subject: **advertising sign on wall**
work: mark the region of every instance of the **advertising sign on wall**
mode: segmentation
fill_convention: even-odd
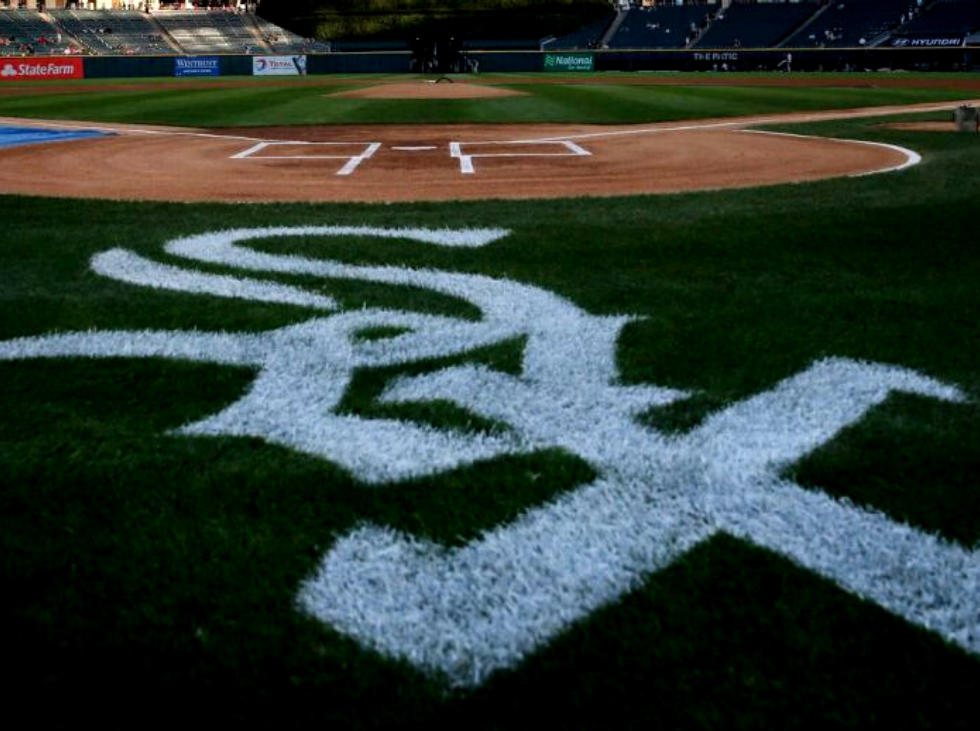
[[[82,58],[18,58],[0,60],[0,81],[35,80],[44,80],[49,79],[56,80],[84,78],[84,70]]]
[[[963,45],[964,41],[963,36],[899,36],[891,39],[889,44],[893,47],[904,48],[926,48],[949,47],[959,47]]]
[[[305,55],[296,56],[259,56],[253,57],[253,75],[257,76],[280,75],[306,75],[307,59]]]
[[[219,58],[215,57],[175,57],[175,76],[179,77],[190,76],[220,76]]]
[[[543,67],[544,71],[557,71],[555,72],[579,71],[590,72],[594,70],[594,55],[591,53],[546,53],[543,59]]]

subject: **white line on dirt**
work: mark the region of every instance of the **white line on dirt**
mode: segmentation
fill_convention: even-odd
[[[463,174],[470,174],[474,173],[474,169],[472,160],[472,156],[464,155],[461,150],[461,143],[457,142],[449,142],[450,156],[459,159],[460,165],[460,172]]]
[[[791,113],[765,117],[744,117],[710,122],[636,127],[607,131],[511,140],[469,142],[465,144],[520,144],[558,142],[683,131],[693,131],[774,124],[791,124],[851,118],[864,118],[900,114],[948,111],[963,105],[980,105],[980,100],[957,100],[941,103],[837,110],[800,114]],[[122,125],[112,126],[74,122],[57,122],[19,118],[0,118],[0,123],[32,124],[38,126],[72,129],[84,129],[115,132],[119,134],[139,134],[165,136],[184,136],[257,142],[301,144],[310,142],[300,140],[278,140],[249,136],[211,133],[187,130],[171,130],[149,129]]]
[[[593,154],[570,140],[559,139],[540,142],[511,141],[507,142],[490,141],[472,142],[450,142],[450,157],[460,159],[461,174],[472,174],[474,171],[473,158],[507,158],[530,157],[568,157],[589,156]],[[462,146],[495,145],[499,146],[508,145],[532,145],[530,144],[557,145],[564,147],[565,151],[552,153],[520,152],[512,152],[467,154],[462,151]]]
[[[351,157],[336,175],[341,176],[346,176],[351,174],[365,160],[373,156],[377,150],[381,147],[381,143],[373,142],[368,145],[364,152],[357,156]]]
[[[968,101],[960,100],[934,104],[917,104],[900,107],[886,107],[828,111],[805,114],[790,114],[766,117],[751,117],[702,123],[692,123],[677,125],[662,125],[596,132],[516,140],[510,142],[529,143],[609,138],[613,137],[685,131],[695,131],[775,124],[789,124],[875,117],[912,113],[925,113],[950,110],[965,104],[980,104],[980,100]]]
[[[271,144],[267,142],[260,142],[241,152],[231,156],[229,159],[243,159],[248,158],[261,151]]]
[[[230,159],[293,160],[323,160],[327,159],[346,160],[346,164],[335,174],[339,176],[350,175],[363,161],[373,156],[382,144],[378,142],[345,142],[276,141],[272,142],[260,142],[241,152],[231,156]],[[299,146],[348,146],[363,146],[362,152],[356,155],[340,155],[320,154],[298,155],[279,155],[257,156],[261,151],[273,146]]]
[[[925,113],[950,110],[962,105],[980,103],[976,101],[968,102],[962,100],[935,104],[919,104],[900,107],[885,107],[831,111],[806,114],[791,114],[779,116],[745,118],[712,122],[649,126],[635,128],[516,140],[500,141],[454,142],[450,143],[451,156],[459,159],[463,175],[474,173],[472,157],[489,157],[501,155],[463,155],[462,145],[563,143],[571,149],[580,150],[575,154],[588,155],[592,154],[575,144],[575,140],[591,140],[672,132],[701,131],[717,129],[739,129],[750,125],[781,124],[801,123],[851,118],[865,118],[906,113]],[[902,170],[920,163],[922,156],[911,150],[898,146],[860,140],[838,139],[844,143],[890,149],[900,153],[907,159],[900,165],[853,174],[848,177],[860,177]],[[794,135],[814,139],[832,139],[813,136]]]
[[[572,155],[583,156],[592,154],[578,145],[574,141],[606,139],[620,137],[677,132],[734,129],[770,124],[789,124],[875,117],[902,114],[947,111],[966,104],[980,104],[980,100],[959,100],[940,103],[824,111],[820,112],[759,117],[746,117],[721,121],[635,127],[614,130],[513,140],[489,140],[449,143],[451,157],[459,159],[462,174],[474,174],[473,157],[531,156],[525,153],[510,155],[503,154],[469,155],[462,152],[462,145],[555,144],[565,145]],[[56,122],[0,118],[0,123],[32,124],[43,127],[105,131],[121,134],[137,134],[161,136],[180,136],[224,140],[236,140],[256,143],[254,147],[232,157],[236,159],[248,157],[267,146],[275,144],[368,144],[364,153],[350,158],[336,175],[341,176],[351,175],[364,160],[371,158],[382,143],[365,143],[315,142],[299,140],[273,140],[241,135],[231,135],[182,130],[142,129],[123,125],[117,126],[91,125],[73,122]],[[857,177],[901,170],[921,162],[921,157],[912,150],[882,143],[840,139],[841,142],[893,149],[907,158],[900,166],[854,174],[849,177]],[[296,159],[283,156],[276,159]],[[539,156],[546,157],[555,155],[544,154]]]
[[[866,145],[876,146],[891,149],[901,153],[905,154],[907,158],[905,162],[897,166],[890,167],[875,171],[869,171],[853,174],[848,177],[862,177],[882,173],[895,172],[903,170],[918,164],[922,161],[921,155],[912,150],[902,147],[885,143],[871,142],[865,142]]]
[[[863,177],[883,173],[900,171],[914,166],[920,163],[922,159],[917,152],[900,146],[884,143],[842,138],[830,138],[790,133],[748,129],[738,131],[747,134],[751,134],[837,142],[844,144],[868,146],[892,150],[904,156],[905,160],[901,164],[878,169],[851,174],[847,177]]]

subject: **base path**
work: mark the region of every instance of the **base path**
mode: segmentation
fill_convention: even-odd
[[[60,130],[96,130],[113,134],[101,137],[0,149],[0,192],[65,197],[176,201],[400,201],[624,195],[745,187],[890,171],[914,164],[919,158],[911,151],[873,143],[770,133],[750,129],[759,125],[954,108],[950,104],[628,126],[511,125],[294,127],[209,130],[0,119],[1,124]]]

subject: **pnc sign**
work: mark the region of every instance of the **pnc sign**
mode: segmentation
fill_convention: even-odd
[[[701,543],[722,532],[763,546],[973,653],[980,653],[980,548],[966,548],[871,510],[795,484],[783,471],[899,391],[952,402],[965,400],[959,388],[904,367],[842,358],[820,359],[756,395],[723,407],[686,434],[665,434],[643,425],[637,418],[649,409],[689,398],[686,392],[653,384],[622,384],[615,353],[619,335],[632,316],[592,315],[566,298],[534,285],[477,274],[386,265],[364,266],[269,252],[278,238],[299,236],[398,239],[416,246],[480,247],[508,236],[504,229],[408,229],[349,226],[306,226],[221,231],[172,240],[164,246],[171,264],[120,247],[104,251],[90,261],[95,273],[132,286],[299,306],[312,312],[307,320],[264,332],[143,330],[81,331],[0,341],[0,362],[45,358],[157,358],[250,367],[257,373],[251,388],[235,402],[174,432],[188,438],[243,436],[256,438],[341,465],[369,489],[398,489],[399,482],[505,456],[559,448],[588,461],[597,477],[536,507],[461,547],[449,547],[381,525],[361,522],[324,552],[317,568],[297,589],[296,608],[380,653],[405,660],[460,687],[477,687],[496,671],[514,666],[574,623],[627,593]],[[487,434],[452,431],[394,418],[368,418],[343,412],[339,407],[357,369],[400,366],[450,357],[456,365],[395,378],[378,398],[384,404],[444,401],[507,427]],[[479,320],[378,308],[344,310],[322,289],[275,281],[271,274],[424,288],[468,302],[483,314]],[[501,342],[523,342],[522,362],[516,375],[491,369],[469,354]],[[381,338],[360,337],[370,331],[391,333]],[[238,274],[215,274],[215,266]]]

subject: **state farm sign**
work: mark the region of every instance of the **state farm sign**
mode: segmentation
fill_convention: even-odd
[[[59,58],[33,58],[31,59],[12,59],[0,61],[0,81],[36,80],[55,79],[79,79],[84,78],[84,69],[82,59],[78,58],[63,59]]]

